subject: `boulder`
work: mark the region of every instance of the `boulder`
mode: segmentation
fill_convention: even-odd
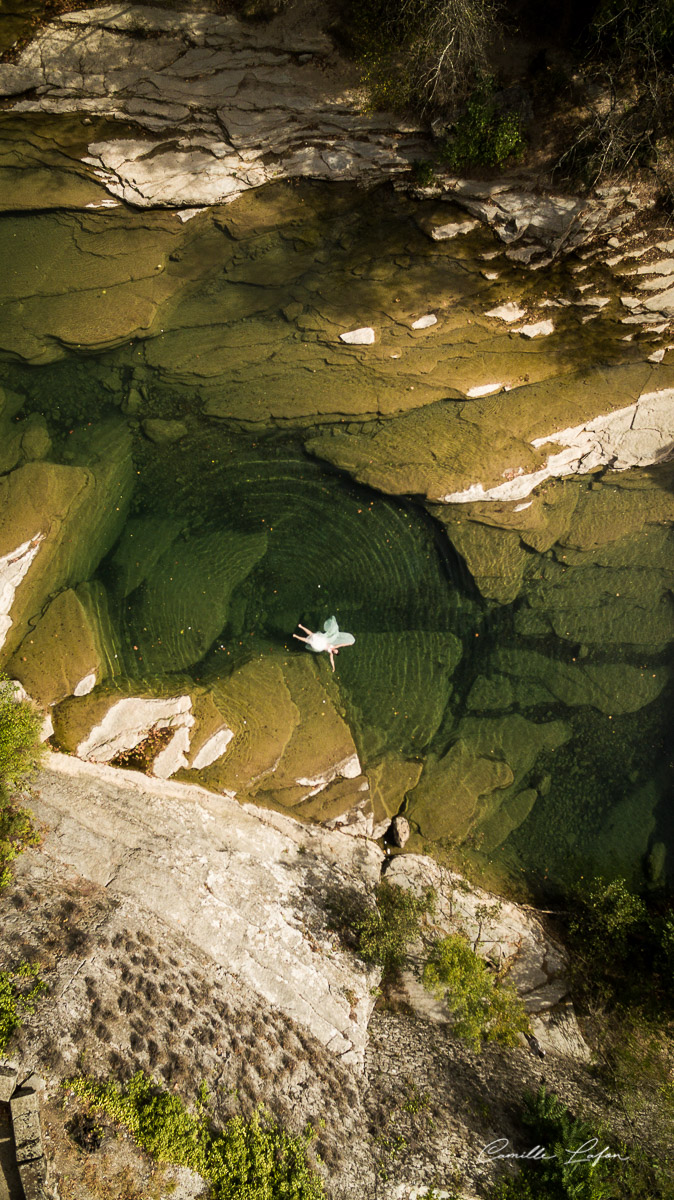
[[[390,827],[390,835],[391,839],[396,846],[403,848],[409,839],[410,835],[410,828],[409,823],[404,816],[398,815],[393,818]]]
[[[143,431],[148,439],[160,445],[173,442],[179,440],[187,435],[187,426],[183,421],[154,418],[148,418],[142,422]]]

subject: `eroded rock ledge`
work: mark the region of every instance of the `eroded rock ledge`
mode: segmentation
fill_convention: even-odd
[[[43,30],[14,63],[0,66],[0,95],[16,97],[13,107],[16,112],[67,113],[73,111],[127,121],[136,132],[91,143],[86,160],[113,195],[138,206],[199,206],[231,201],[248,189],[283,176],[374,180],[408,168],[425,143],[415,125],[402,126],[389,115],[366,115],[356,81],[335,57],[330,39],[321,31],[283,22],[261,27],[206,13],[182,13],[141,5],[114,4],[67,14]]]

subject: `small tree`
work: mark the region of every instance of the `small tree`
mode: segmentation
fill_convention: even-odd
[[[529,1032],[529,1023],[523,1006],[515,990],[499,981],[473,950],[467,938],[459,933],[437,940],[431,951],[423,972],[423,986],[445,1001],[452,1022],[454,1033],[469,1042],[475,1049],[479,1049],[484,1041],[494,1041],[504,1045],[516,1045],[518,1032]]]

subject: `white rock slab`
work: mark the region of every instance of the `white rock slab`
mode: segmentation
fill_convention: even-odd
[[[412,323],[411,328],[416,330],[429,328],[437,323],[437,317],[433,314],[426,314]]]
[[[508,302],[484,313],[486,316],[498,319],[507,323],[511,323],[521,319],[527,311],[514,302]]]
[[[210,765],[225,754],[228,745],[234,736],[234,731],[226,726],[211,736],[200,748],[190,765],[194,769],[202,769]]]
[[[448,223],[436,227],[431,230],[431,237],[435,240],[447,240],[455,237],[459,235],[469,233],[481,224],[480,220],[470,218]]]
[[[339,338],[343,343],[355,345],[369,345],[375,343],[375,330],[371,327],[359,327],[361,328],[339,334]]]
[[[642,264],[634,273],[639,275],[648,274],[655,274],[667,276],[674,273],[674,259],[669,258],[650,264]]]
[[[535,338],[541,336],[548,336],[554,332],[554,323],[551,318],[542,321],[522,326],[518,331],[521,335],[529,339]]]
[[[462,491],[448,494],[442,498],[442,503],[461,503],[490,500],[524,500],[536,486],[550,478],[561,478],[575,473],[586,474],[601,466],[620,471],[636,466],[644,467],[669,458],[674,444],[674,387],[642,394],[634,404],[609,414],[601,415],[584,424],[556,432],[530,442],[535,450],[551,444],[563,448],[549,456],[544,466],[538,471],[525,474],[521,468],[515,476],[498,485],[486,488],[479,482]]]
[[[75,687],[73,691],[73,695],[79,697],[89,694],[95,686],[97,681],[96,672],[94,671],[86,675]]]
[[[506,385],[502,382],[477,385],[469,389],[466,393],[467,398],[479,398],[502,390]]]
[[[38,532],[34,537],[26,541],[0,558],[0,647],[4,645],[7,635],[12,624],[11,611],[14,601],[16,590],[25,577],[40,548],[40,544],[44,539],[44,533]]]
[[[76,752],[78,757],[96,762],[107,762],[119,754],[135,748],[154,729],[184,726],[191,727],[194,722],[189,695],[155,699],[132,697],[123,698],[109,708],[99,725],[95,726],[78,746]]]
[[[303,824],[288,816],[242,804],[195,786],[149,778],[140,774],[51,753],[40,776],[34,814],[46,828],[40,851],[65,869],[107,888],[112,895],[130,899],[149,915],[159,917],[273,1006],[308,1028],[329,1049],[356,1068],[362,1065],[379,970],[366,967],[317,928],[322,896],[330,889],[370,891],[378,881],[383,854],[374,842]]]

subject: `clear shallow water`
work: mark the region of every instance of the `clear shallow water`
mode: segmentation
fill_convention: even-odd
[[[673,559],[669,537],[672,472],[667,466],[620,481],[570,480],[548,496],[557,523],[549,537],[505,540],[497,524],[480,524],[477,549],[426,510],[418,494],[394,498],[359,485],[305,450],[316,428],[306,410],[313,391],[321,398],[320,426],[375,428],[380,395],[390,410],[415,404],[409,389],[426,387],[421,404],[465,377],[504,367],[541,378],[568,369],[579,329],[569,324],[562,351],[508,345],[478,322],[488,300],[477,257],[489,243],[482,234],[449,250],[431,242],[418,229],[427,211],[379,194],[374,198],[314,190],[311,221],[289,248],[251,211],[223,215],[236,251],[225,272],[192,244],[189,289],[163,311],[165,333],[106,352],[73,353],[47,366],[5,363],[5,382],[26,398],[17,418],[42,413],[52,440],[50,460],[73,461],[73,430],[118,426],[129,431],[135,485],[123,531],[94,571],[105,598],[108,662],[117,685],[148,687],[189,679],[206,688],[235,677],[248,663],[287,663],[307,653],[290,637],[299,620],[314,629],[333,612],[357,642],[339,655],[335,695],[366,770],[396,769],[415,833],[410,846],[478,869],[486,879],[546,892],[595,871],[625,874],[634,884],[661,883],[672,864],[671,660]],[[359,296],[358,313],[368,312],[358,288],[365,274],[370,312],[400,304],[416,315],[434,288],[453,292],[446,320],[456,353],[416,341],[401,367],[391,356],[408,347],[406,327],[395,325],[371,358],[342,356],[334,343],[336,319],[347,321],[349,287]],[[185,423],[178,440],[158,445],[140,422],[167,418]],[[514,600],[496,604],[483,578],[510,579],[518,571]],[[373,258],[374,219],[380,214],[378,252]],[[208,350],[208,366],[200,379],[196,359]],[[534,286],[513,271],[511,288]],[[330,410],[331,378],[340,399]]]

